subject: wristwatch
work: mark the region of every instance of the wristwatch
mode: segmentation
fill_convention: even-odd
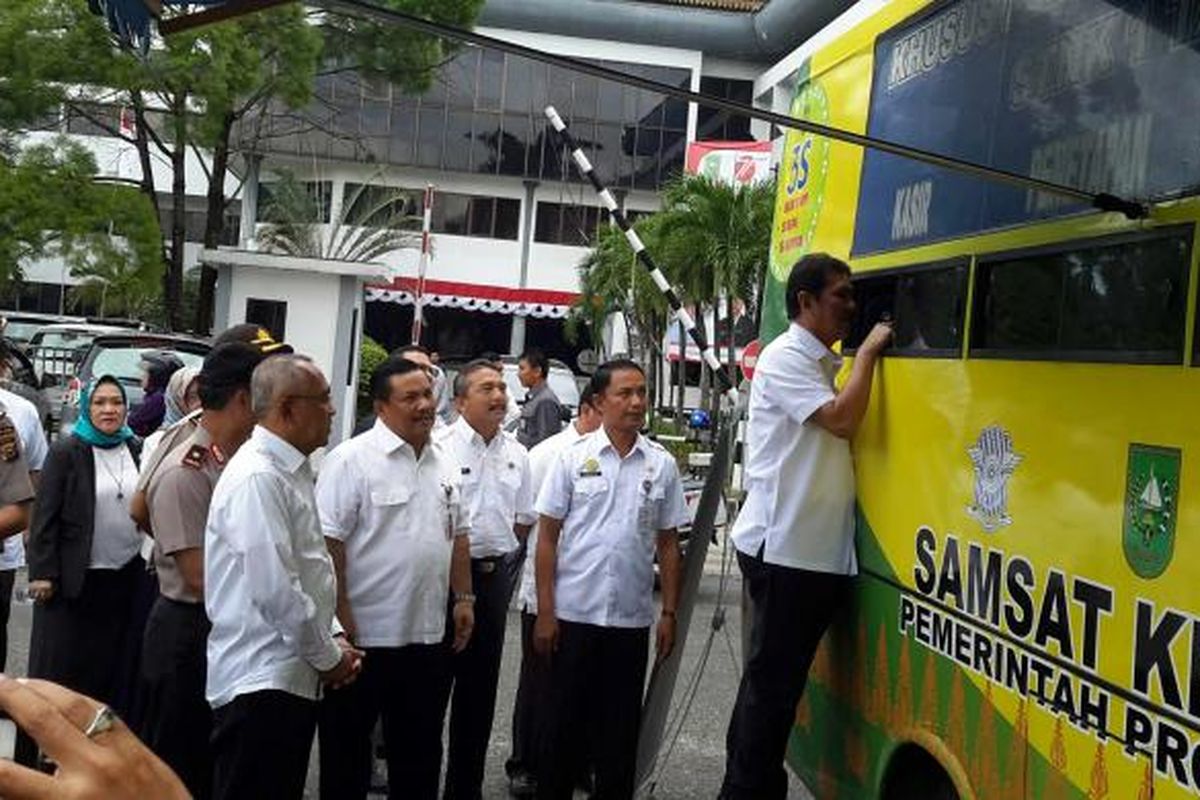
[[[475,595],[472,593],[460,593],[456,592],[452,595],[454,604],[465,603],[474,604],[476,599]]]

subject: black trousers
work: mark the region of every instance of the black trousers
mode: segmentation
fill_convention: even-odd
[[[416,644],[394,648],[367,648],[361,675],[348,687],[327,691],[321,703],[319,719],[320,789],[322,800],[353,800],[365,798],[369,789],[373,758],[371,737],[376,721],[382,717],[384,743],[388,768],[389,798],[411,798],[415,800],[437,800],[442,758],[442,729],[450,688],[450,650],[443,642],[431,645]]]
[[[128,672],[132,665],[129,650],[140,651],[142,630],[135,626],[135,602],[140,582],[145,578],[144,560],[136,556],[120,569],[87,569],[80,596],[72,599],[57,595],[47,602],[34,605],[30,645],[29,676],[53,681],[110,705],[125,720],[134,719],[133,687],[138,681],[138,674]]]
[[[737,556],[752,603],[752,625],[745,667],[727,734],[727,762],[720,800],[783,800],[787,794],[787,777],[783,763],[788,740],[815,651],[843,597],[850,579],[844,575],[803,570],[764,563],[761,553],[755,558],[738,551]]]
[[[445,796],[449,800],[481,800],[483,777],[493,721],[508,609],[523,551],[519,550],[497,559],[472,559],[472,577],[475,599],[473,632],[466,649],[452,657],[453,689],[450,714],[449,743]],[[453,620],[448,623],[447,637],[453,637]]]
[[[549,682],[548,663],[533,651],[533,631],[537,616],[527,611],[521,611],[521,640],[522,652],[518,686],[515,698],[512,721],[512,753],[506,764],[506,772],[510,777],[518,774],[537,775],[539,755],[544,726],[545,707],[548,702]]]
[[[595,770],[594,800],[630,800],[634,795],[637,747],[649,644],[649,628],[614,628],[560,621],[558,649],[551,658],[549,668],[549,702],[545,710],[546,730],[539,765],[537,797],[541,800],[571,800],[577,777],[583,773],[590,754]]]
[[[316,702],[283,691],[266,690],[242,695],[214,710],[214,727],[212,741],[214,757],[213,797],[219,800],[302,800],[312,744],[317,722],[318,707]]]
[[[213,762],[210,743],[213,727],[212,711],[205,697],[206,677],[206,643],[210,625],[202,604],[176,601],[160,595],[150,612],[144,635],[141,660],[143,683],[144,713],[141,728],[142,741],[174,770],[196,800],[205,800],[211,796]]]
[[[7,627],[10,617],[12,597],[16,571],[15,569],[0,570],[0,672],[4,671],[7,664],[8,642],[8,634]]]

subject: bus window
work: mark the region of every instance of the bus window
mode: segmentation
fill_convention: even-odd
[[[972,356],[1067,361],[1101,361],[1135,363],[1180,363],[1182,359],[1191,235],[1177,230],[1165,235],[1107,244],[1078,246],[1073,249],[982,259],[976,271],[975,308],[970,351]]]
[[[886,316],[895,321],[895,337],[888,355],[957,357],[961,351],[963,331],[963,317],[967,287],[967,265],[961,263],[952,265],[912,267],[880,274],[866,274],[854,280],[857,314],[851,333],[844,343],[843,351],[850,352],[858,346],[874,324]]]

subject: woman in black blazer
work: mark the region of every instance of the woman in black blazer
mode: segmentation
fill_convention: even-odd
[[[136,485],[140,442],[126,425],[127,409],[125,390],[113,376],[102,376],[81,392],[79,417],[70,434],[53,443],[44,465],[35,502],[27,552],[30,596],[35,600],[30,648],[29,676],[55,681],[114,706],[119,714],[132,712],[128,653],[137,647],[138,632],[131,630],[135,592],[146,566],[139,554],[141,537],[127,510]]]

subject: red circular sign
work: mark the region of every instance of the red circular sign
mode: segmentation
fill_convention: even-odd
[[[757,338],[747,345],[743,350],[740,366],[743,374],[747,380],[752,380],[759,355],[762,349],[761,343]]]

